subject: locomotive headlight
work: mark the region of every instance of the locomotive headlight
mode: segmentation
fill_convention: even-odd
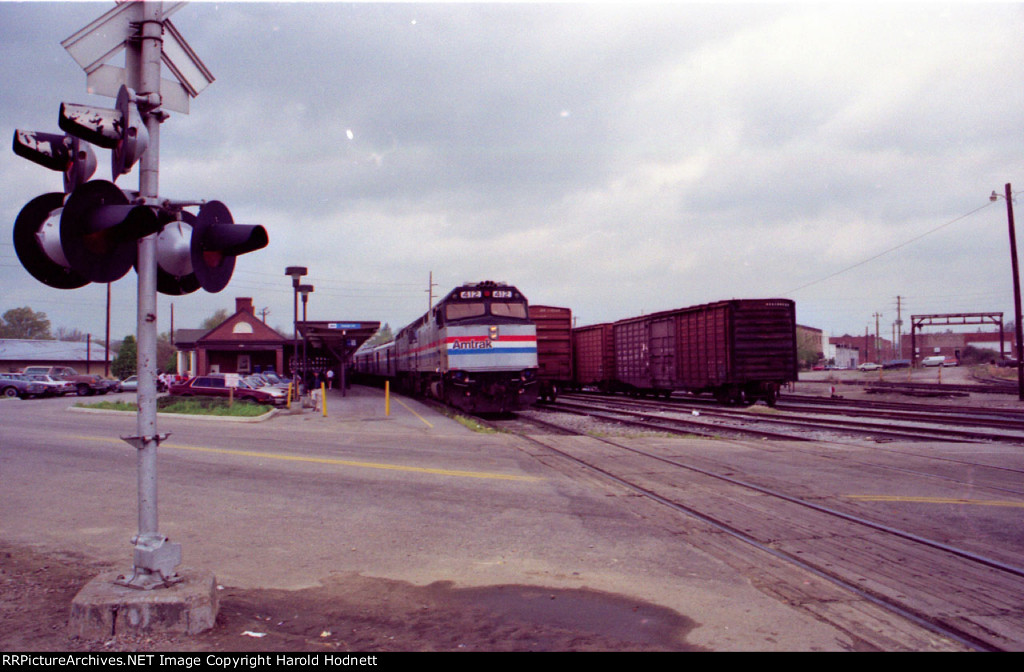
[[[491,340],[497,340],[499,336],[498,331],[498,326],[493,325],[489,327],[489,336]]]

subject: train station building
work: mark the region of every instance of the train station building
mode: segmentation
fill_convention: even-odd
[[[175,331],[175,346],[177,350],[177,370],[180,375],[190,376],[214,373],[236,373],[244,375],[271,370],[288,378],[297,371],[318,372],[334,371],[339,380],[343,380],[352,353],[379,329],[380,323],[369,321],[299,321],[296,337],[291,339],[268,326],[256,316],[252,297],[237,297],[234,314],[210,330],[184,329]]]

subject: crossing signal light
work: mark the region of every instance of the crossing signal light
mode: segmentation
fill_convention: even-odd
[[[130,171],[135,162],[145,153],[149,143],[149,133],[133,100],[133,93],[126,86],[120,86],[114,109],[67,103],[61,103],[59,114],[59,127],[68,133],[103,148],[112,149],[112,179],[116,181],[119,176]]]
[[[59,289],[75,289],[91,282],[113,282],[124,276],[135,263],[138,239],[156,233],[161,228],[156,213],[149,207],[131,204],[127,196],[111,182],[96,180],[78,186],[68,197],[58,193],[45,194],[30,201],[18,215],[14,228],[14,240],[16,253],[26,270],[43,283]]]
[[[15,221],[13,234],[15,251],[24,268],[35,278],[46,285],[59,289],[76,289],[89,284],[89,280],[71,268],[64,254],[60,239],[60,216],[64,201],[64,193],[48,193],[34,198],[21,210]]]
[[[264,226],[235,224],[228,208],[218,200],[202,204],[196,217],[182,210],[180,218],[166,225],[158,238],[157,252],[158,270],[158,292],[174,295],[190,293],[201,287],[207,292],[218,293],[226,287],[233,273],[237,256],[266,247],[269,241]]]
[[[45,167],[63,173],[65,193],[69,192],[92,177],[95,172],[97,164],[95,155],[89,144],[70,134],[60,134],[46,133],[16,129],[13,138],[13,150],[15,154]]]
[[[269,243],[267,233],[263,226],[235,224],[227,207],[219,201],[204,202],[197,215],[169,206],[154,207],[135,204],[112,181],[90,180],[96,169],[96,158],[89,144],[112,150],[112,180],[128,172],[148,148],[149,136],[133,92],[121,85],[114,110],[62,102],[59,114],[59,125],[66,135],[16,130],[13,143],[14,153],[64,175],[64,193],[46,193],[30,201],[18,214],[14,228],[15,251],[22,264],[37,280],[58,289],[76,289],[92,282],[107,283],[120,279],[137,263],[139,239],[157,233],[157,283],[159,292],[178,296],[202,288],[215,294],[226,287],[234,271],[236,256],[263,248]]]
[[[124,276],[134,265],[137,255],[137,243],[139,239],[156,233],[161,229],[156,213],[147,206],[133,205],[121,190],[111,182],[94,180],[79,187],[67,198],[61,217],[61,239],[65,255],[72,268],[93,282],[113,282]]]

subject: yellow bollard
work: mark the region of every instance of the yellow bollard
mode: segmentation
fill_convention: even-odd
[[[389,381],[385,381],[385,415],[390,417],[390,389],[389,387],[390,383]]]
[[[321,395],[322,417],[328,417],[327,408],[327,403],[325,383],[321,382]]]
[[[287,399],[286,408],[291,409],[292,391],[292,384],[293,383],[289,382],[287,390]]]

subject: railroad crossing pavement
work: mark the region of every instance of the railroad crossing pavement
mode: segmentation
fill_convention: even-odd
[[[385,415],[382,390],[353,386],[344,397],[336,390],[328,394],[327,413],[283,414],[263,423],[229,423],[160,417],[160,430],[172,433],[160,449],[160,531],[183,546],[183,569],[212,572],[220,584],[241,588],[309,589],[337,577],[356,575],[425,585],[448,581],[458,588],[489,589],[500,609],[501,586],[530,586],[558,592],[559,599],[533,604],[531,618],[545,619],[594,617],[614,634],[658,627],[672,642],[715,650],[844,650],[858,648],[854,637],[756,587],[748,575],[687,541],[699,526],[683,529],[676,518],[616,487],[566,465],[513,435],[478,433],[416,401],[393,397],[390,415]],[[60,413],[68,402],[12,400],[0,403],[5,448],[0,453],[0,534],[6,543],[29,546],[38,551],[71,552],[118,567],[130,560],[128,540],[136,529],[134,452],[116,437],[134,430],[134,419],[100,414]]]

